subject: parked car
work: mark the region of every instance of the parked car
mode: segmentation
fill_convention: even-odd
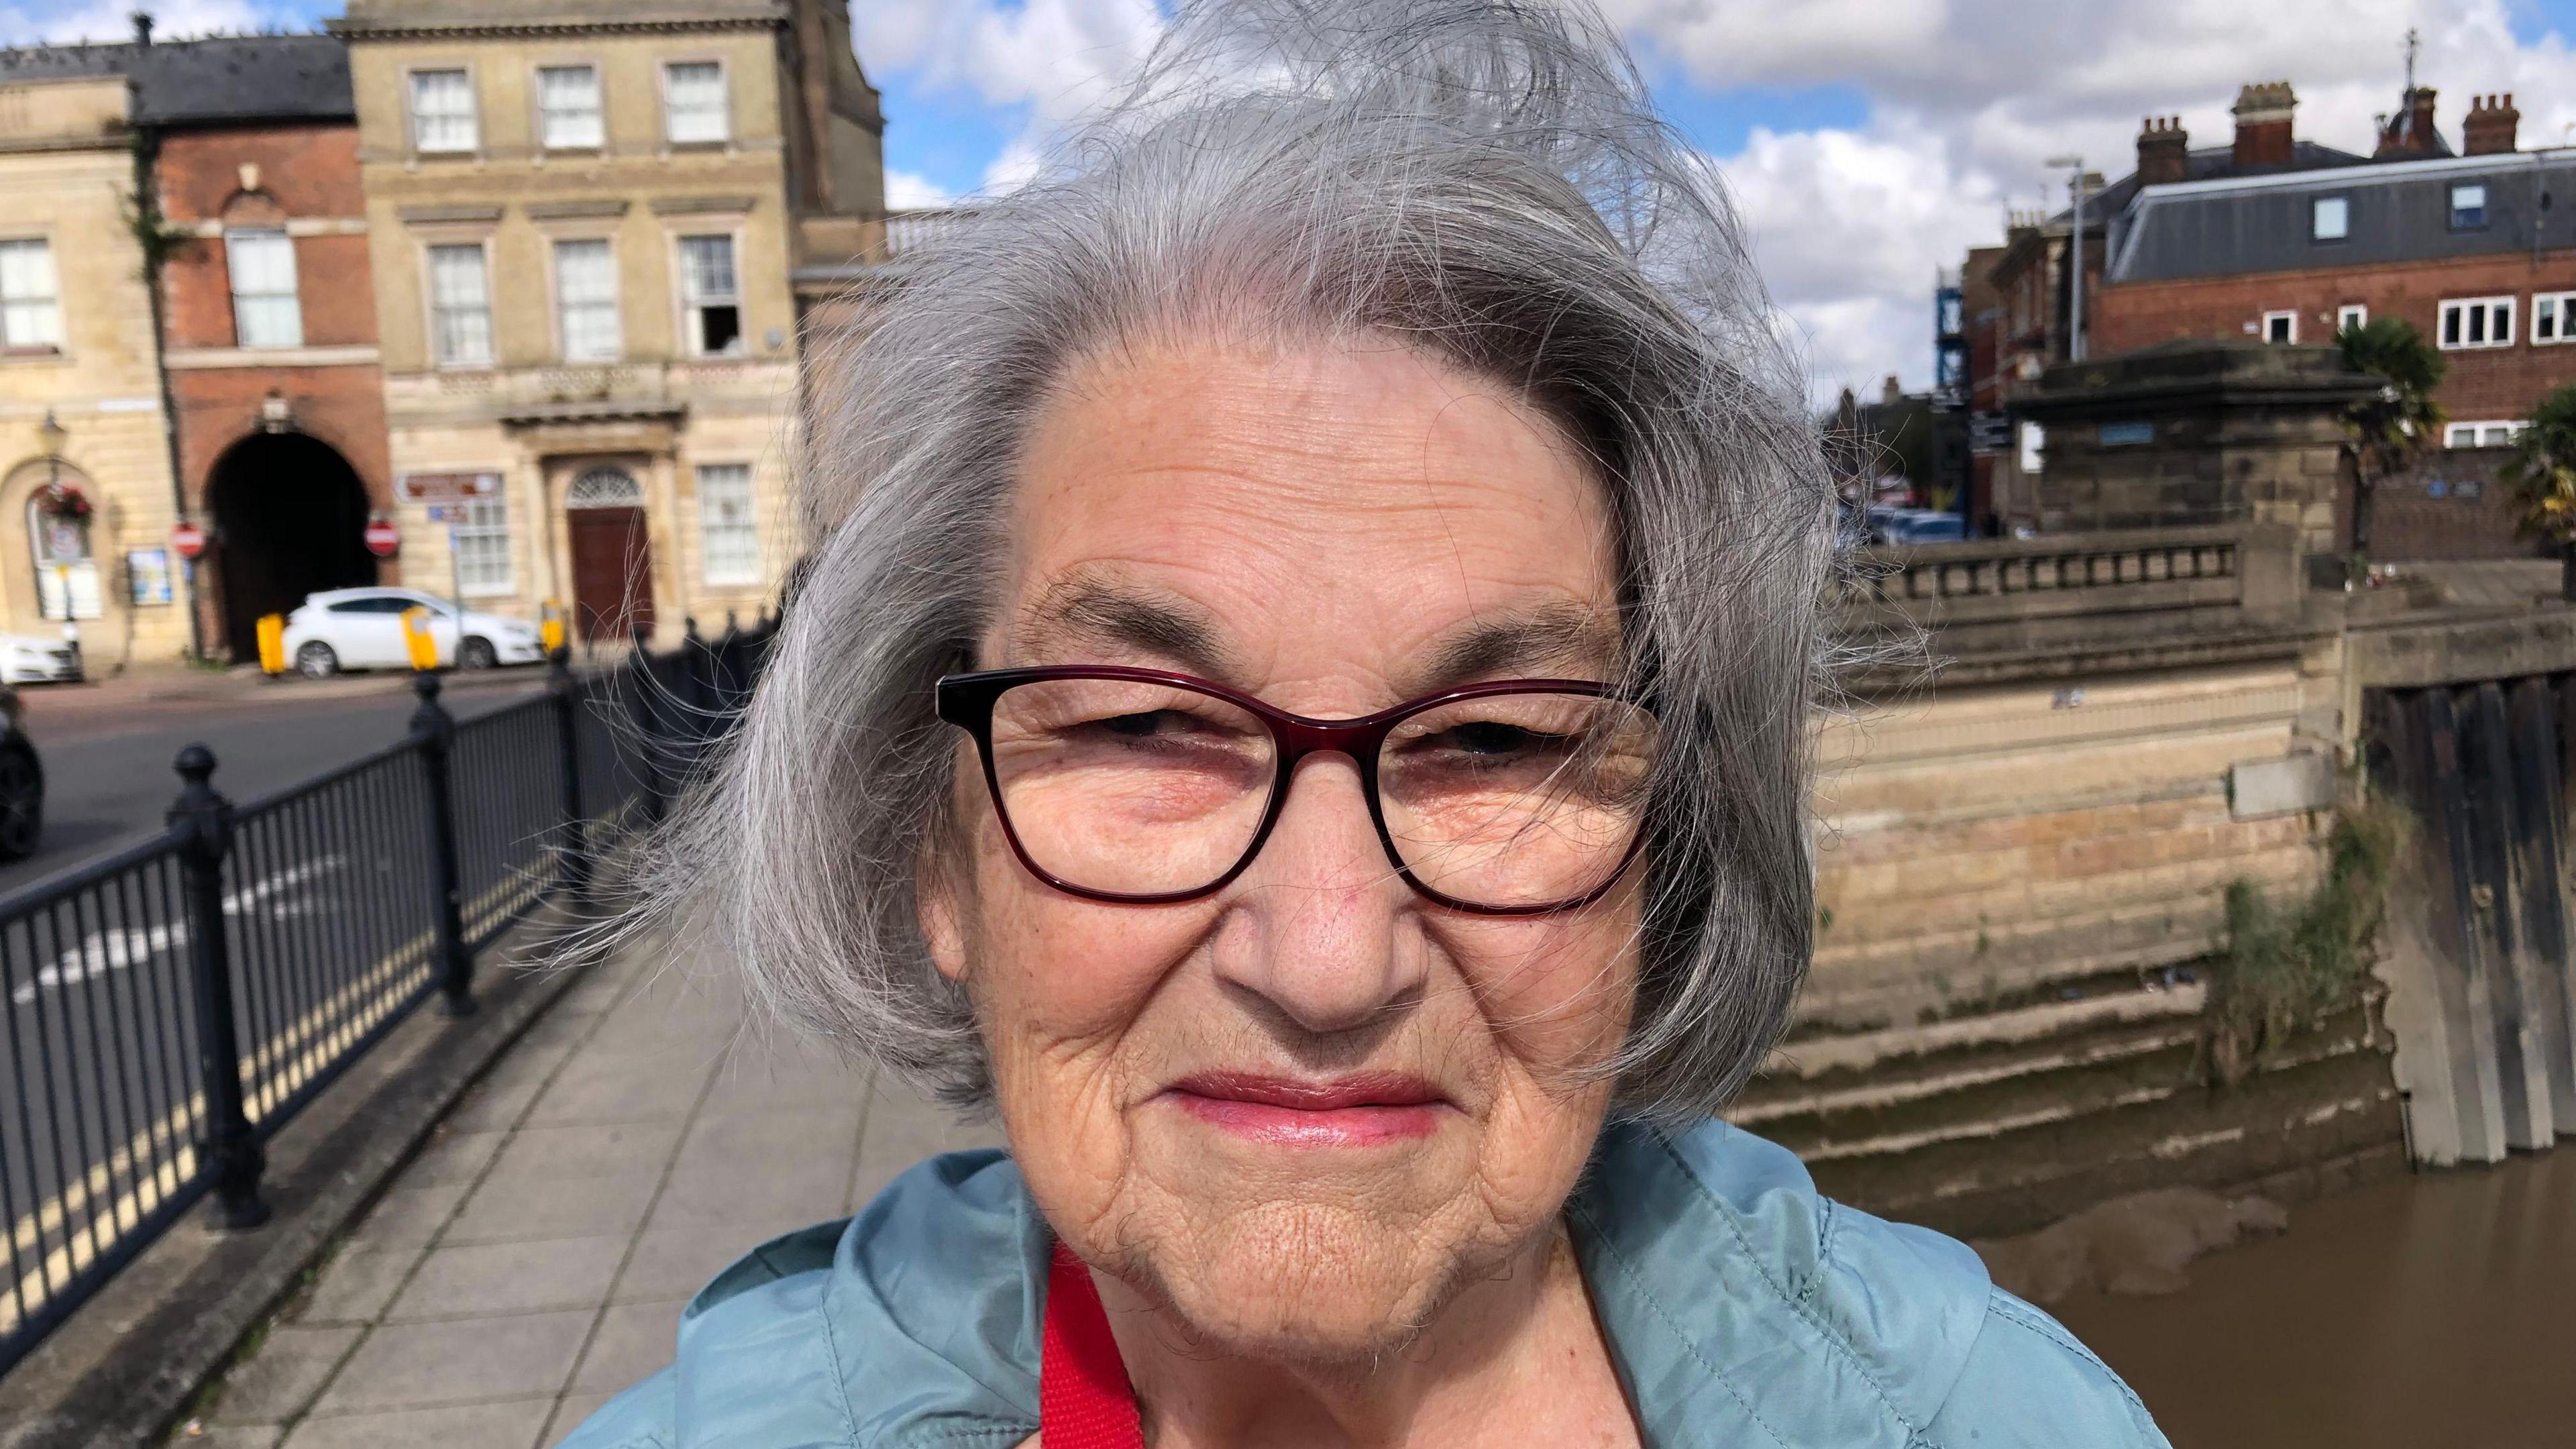
[[[1868,522],[1870,539],[1877,544],[1904,545],[1961,541],[1964,537],[1963,521],[1957,513],[1920,508],[1880,505],[1869,509]]]
[[[0,683],[0,860],[16,861],[29,857],[38,850],[42,831],[45,781],[36,751],[23,727],[23,706],[15,688]]]
[[[407,589],[361,588],[314,593],[286,619],[284,647],[291,666],[308,678],[326,678],[345,669],[406,668],[411,664],[401,616],[413,608],[427,609],[440,665],[470,670],[543,662],[544,652],[538,626],[532,622],[468,610],[460,614],[454,603]]]
[[[0,681],[9,684],[79,682],[85,677],[80,649],[76,643],[58,636],[22,634],[0,634]]]

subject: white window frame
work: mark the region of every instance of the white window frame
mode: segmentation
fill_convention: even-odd
[[[2344,194],[2311,198],[2311,242],[2331,242],[2347,240],[2350,234],[2350,197]],[[2325,209],[2330,206],[2337,208],[2335,229],[2329,233],[2325,226]]]
[[[2576,291],[2534,293],[2531,299],[2530,345],[2537,347],[2576,343]],[[2544,335],[2544,321],[2547,325],[2549,335]]]
[[[2489,224],[2489,198],[2487,185],[2482,182],[2453,183],[2446,192],[2448,203],[2447,219],[2450,231],[2483,230]],[[2461,201],[2463,193],[2476,192],[2475,219],[2467,222],[2461,219],[2463,208]]]
[[[2529,424],[2526,420],[2496,419],[2447,423],[2444,432],[2444,448],[2449,449],[2463,449],[2509,446]]]
[[[423,284],[429,348],[435,367],[448,371],[486,370],[496,365],[498,350],[494,324],[490,246],[488,239],[472,240],[442,240],[425,242],[422,249]],[[484,355],[479,358],[451,357],[446,350],[442,314],[436,269],[439,252],[473,250],[482,258]]]
[[[305,340],[300,304],[300,258],[290,233],[282,227],[228,229],[225,234],[227,270],[237,346],[247,350],[301,349]],[[274,246],[283,249],[286,291],[245,291],[244,262],[257,257],[262,249]],[[263,306],[280,320],[274,337],[264,335],[255,341],[253,318]]]
[[[742,269],[744,252],[739,229],[729,228],[719,231],[691,231],[674,235],[674,253],[685,354],[693,358],[719,360],[749,356],[748,317],[743,300]],[[720,239],[727,243],[732,285],[731,291],[700,295],[688,258],[690,241]],[[702,314],[707,308],[730,306],[735,312],[735,335],[730,348],[712,351],[703,345],[706,333]]]
[[[2338,333],[2367,325],[2369,318],[2369,307],[2365,304],[2344,304],[2338,307],[2336,317]]]
[[[0,283],[0,351],[22,355],[48,354],[59,355],[65,350],[60,275],[54,259],[50,236],[21,236],[0,237],[0,247],[26,248],[41,261],[45,291],[30,289],[23,296],[6,291],[5,283]]]
[[[700,532],[701,573],[704,584],[711,587],[755,586],[762,581],[755,467],[748,463],[701,463],[695,469]],[[717,499],[710,491],[711,475],[722,475],[728,490],[739,483],[739,498]],[[719,502],[740,507],[740,518],[717,516]]]
[[[2514,343],[2514,316],[2518,299],[2512,296],[2443,299],[2437,314],[2436,342],[2440,350],[2488,350],[2512,347]],[[2478,340],[2470,340],[2470,334],[2479,329],[2469,323],[2472,314],[2480,317],[2486,336]]]
[[[666,61],[660,69],[663,105],[663,133],[666,144],[675,147],[729,146],[734,139],[731,110],[730,69],[720,57],[685,57]],[[681,113],[674,103],[673,72],[684,67],[710,67],[716,72],[718,93],[717,134],[686,137],[679,135],[677,123]]]
[[[2259,335],[2265,342],[2293,345],[2297,344],[2299,315],[2296,310],[2271,310],[2261,314]],[[2274,336],[2274,326],[2275,322],[2285,324],[2282,336]]]
[[[540,149],[550,152],[596,152],[606,149],[607,137],[604,73],[600,65],[585,60],[536,65],[532,90]],[[590,77],[589,110],[558,110],[551,103],[549,77],[585,73]],[[588,121],[585,129],[558,137],[557,121],[573,122]]]
[[[606,236],[562,236],[551,239],[548,250],[553,271],[557,352],[566,363],[605,364],[623,360],[622,285],[614,239]],[[563,260],[567,247],[597,247],[606,260],[606,297],[575,297]],[[591,334],[576,325],[576,308],[587,314],[605,314],[605,329]],[[585,334],[605,339],[597,347],[577,350],[576,343]]]
[[[481,148],[480,100],[475,71],[469,65],[418,67],[405,71],[405,105],[414,153],[420,155],[457,156],[478,154]],[[466,103],[463,116],[467,137],[463,145],[431,145],[424,134],[421,83],[424,77],[454,75],[463,77]]]
[[[518,590],[505,482],[495,474],[491,490],[449,506],[464,509],[464,520],[452,525],[451,537],[455,555],[455,574],[460,594],[470,599],[514,595]]]

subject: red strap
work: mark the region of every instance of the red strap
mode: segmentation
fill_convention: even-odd
[[[1139,1410],[1094,1282],[1082,1261],[1059,1241],[1054,1250],[1043,1330],[1040,1388],[1041,1410],[1040,1438],[1044,1449],[1145,1449]]]

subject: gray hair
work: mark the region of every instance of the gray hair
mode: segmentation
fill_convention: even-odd
[[[646,883],[658,912],[705,929],[765,1002],[955,1105],[987,1102],[989,1073],[968,995],[934,971],[916,919],[916,876],[951,800],[958,736],[933,716],[933,681],[968,658],[990,619],[1023,432],[1073,360],[1152,329],[1386,336],[1526,392],[1591,453],[1611,501],[1620,554],[1627,679],[1661,714],[1667,744],[1653,792],[1636,1015],[1615,1067],[1620,1111],[1675,1121],[1712,1112],[1741,1085],[1782,1028],[1811,948],[1807,714],[1821,681],[1819,611],[1834,569],[1830,481],[1795,354],[1782,338],[1719,177],[1657,119],[1616,33],[1582,0],[1200,0],[1185,5],[1125,96],[1074,133],[1032,185],[975,206],[918,253],[837,350],[808,418],[802,484],[810,563],[744,724],[664,835]]]

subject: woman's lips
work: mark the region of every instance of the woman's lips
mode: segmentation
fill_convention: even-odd
[[[1232,1073],[1202,1073],[1178,1081],[1163,1095],[1198,1120],[1248,1140],[1286,1146],[1358,1147],[1416,1139],[1430,1135],[1453,1107],[1438,1090],[1419,1078],[1392,1074],[1359,1075],[1322,1081],[1307,1081]]]

